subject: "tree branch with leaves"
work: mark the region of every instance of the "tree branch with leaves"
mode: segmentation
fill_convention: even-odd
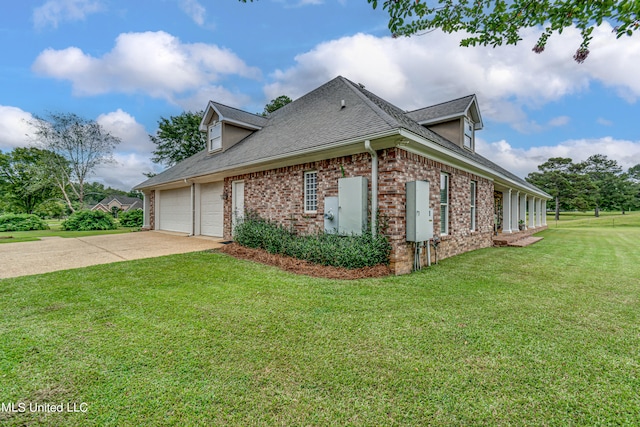
[[[54,154],[47,163],[48,170],[63,194],[65,200],[70,210],[75,213],[69,190],[82,205],[84,201],[85,187],[86,181],[99,165],[113,163],[113,150],[121,140],[103,129],[101,125],[94,121],[85,119],[73,113],[51,113],[48,118],[35,117],[30,123],[35,130],[34,138],[42,148]]]

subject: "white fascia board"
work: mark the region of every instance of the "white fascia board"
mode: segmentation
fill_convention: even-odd
[[[220,116],[220,122],[222,122],[232,124],[236,126],[245,128],[251,130],[258,130],[262,129],[262,127],[254,125],[244,122],[234,120],[225,118],[222,116]]]
[[[445,164],[467,171],[494,181],[498,181],[503,183],[508,186],[513,187],[526,193],[533,194],[545,199],[550,199],[549,195],[541,191],[536,191],[530,188],[525,187],[512,179],[504,175],[470,159],[448,150],[432,141],[402,129],[399,133],[408,140],[416,143],[415,148],[407,146],[401,148],[417,154],[426,155]]]
[[[463,114],[457,113],[452,115],[444,116],[440,116],[436,118],[428,120],[425,120],[417,122],[419,124],[423,126],[426,125],[431,125],[445,122],[461,118],[466,116]]]

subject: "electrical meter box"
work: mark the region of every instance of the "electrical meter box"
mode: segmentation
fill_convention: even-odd
[[[340,178],[338,181],[338,229],[340,234],[352,234],[361,235],[367,223],[368,191],[368,180],[364,177],[351,177],[349,178]]]
[[[433,237],[433,211],[429,206],[429,181],[412,181],[406,183],[406,240],[412,242],[418,242],[427,241]]]
[[[329,197],[324,197],[324,229],[325,233],[332,234],[337,233],[339,228],[338,215],[338,197],[333,196]]]

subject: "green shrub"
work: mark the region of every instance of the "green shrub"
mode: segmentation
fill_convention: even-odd
[[[272,254],[281,254],[323,265],[342,267],[353,269],[381,264],[388,264],[391,247],[386,237],[379,235],[375,237],[365,232],[361,235],[343,235],[320,233],[313,235],[299,235],[274,222],[261,218],[257,214],[248,212],[242,223],[238,224],[234,230],[236,242],[247,247],[264,249]]]
[[[0,232],[11,231],[19,231],[42,230],[49,229],[48,225],[39,217],[33,214],[7,214],[0,216]]]
[[[121,226],[124,227],[138,227],[136,228],[142,227],[143,223],[143,210],[139,209],[135,209],[135,210],[123,212],[120,213],[118,218]]]
[[[74,213],[66,220],[62,222],[61,226],[62,230],[73,231],[105,230],[117,229],[117,225],[111,215],[102,211],[93,211],[86,210],[82,211],[78,211]]]

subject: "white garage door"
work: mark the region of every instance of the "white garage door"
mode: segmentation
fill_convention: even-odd
[[[192,233],[191,193],[190,186],[177,189],[160,191],[160,195],[159,212],[160,216],[159,221],[159,229],[162,230],[188,233]]]
[[[201,184],[201,235],[222,237],[223,233],[223,202],[222,198],[223,188],[223,182],[214,182],[216,183]]]

